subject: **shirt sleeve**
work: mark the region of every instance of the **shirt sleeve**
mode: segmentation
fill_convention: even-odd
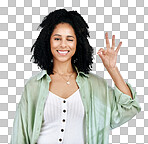
[[[20,102],[19,102],[16,110],[15,117],[14,119],[12,132],[11,137],[10,144],[29,144],[29,142],[27,130],[27,105],[26,96],[27,92],[26,91],[26,87],[25,87],[21,97]]]
[[[138,99],[136,95],[137,93],[127,81],[126,83],[130,90],[132,94],[133,100],[129,95],[125,94],[119,90],[116,86],[116,84],[113,90],[109,85],[109,96],[113,97],[112,98],[111,115],[110,124],[110,128],[113,129],[120,126],[128,121],[133,118],[136,114],[140,112],[141,110],[140,103],[139,105]]]

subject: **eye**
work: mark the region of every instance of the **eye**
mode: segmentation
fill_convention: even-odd
[[[68,39],[70,40],[67,41],[74,41],[72,40]]]
[[[54,40],[61,40],[59,38],[55,38]]]

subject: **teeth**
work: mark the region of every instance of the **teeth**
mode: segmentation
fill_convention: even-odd
[[[60,53],[64,53],[64,54],[69,52],[67,51],[57,51]]]

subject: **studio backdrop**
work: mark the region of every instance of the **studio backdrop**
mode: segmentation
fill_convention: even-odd
[[[97,53],[100,48],[105,48],[106,44],[105,37],[105,32],[108,32],[110,41],[111,42],[112,35],[116,35],[115,48],[119,42],[122,41],[122,45],[119,51],[117,61],[117,65],[124,80],[132,84],[133,88],[136,90],[139,101],[142,108],[141,112],[128,122],[122,125],[122,126],[111,131],[109,137],[109,143],[114,144],[118,143],[127,144],[131,143],[144,144],[148,143],[148,0],[0,0],[0,144],[6,144],[10,142],[14,118],[17,106],[20,100],[25,83],[30,77],[38,73],[40,70],[37,65],[30,62],[31,55],[30,49],[41,31],[36,29],[43,19],[45,15],[54,10],[62,8],[69,10],[77,10],[83,17],[89,26],[90,36],[89,41],[94,50],[94,62],[92,72],[106,79],[110,86],[114,87],[114,84]]]

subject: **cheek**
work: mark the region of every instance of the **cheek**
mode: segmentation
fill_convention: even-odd
[[[75,49],[76,47],[76,43],[71,43],[70,46]]]
[[[51,40],[50,43],[51,48],[57,47],[59,45],[58,42],[55,42]]]

